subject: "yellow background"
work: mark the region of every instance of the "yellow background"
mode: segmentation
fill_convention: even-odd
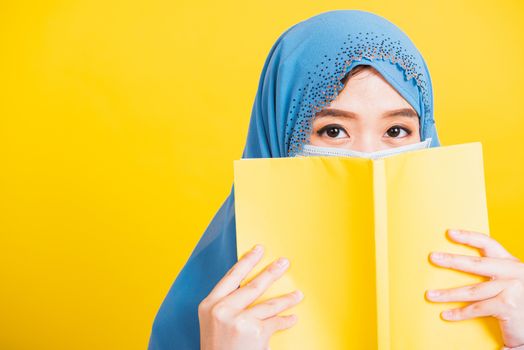
[[[524,174],[524,116],[522,111],[524,72],[524,5],[518,0],[493,1],[453,0],[431,1],[211,1],[203,2],[146,0],[141,1],[81,0],[59,1],[3,0],[0,4],[0,345],[1,349],[145,349],[156,310],[203,231],[230,190],[233,177],[233,161],[241,156],[260,71],[271,45],[284,30],[299,21],[326,10],[355,8],[376,12],[400,26],[416,44],[428,63],[434,85],[436,121],[443,145],[476,141],[483,142],[491,234],[519,257],[524,258],[523,230]]]

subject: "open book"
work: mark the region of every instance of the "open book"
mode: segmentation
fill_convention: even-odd
[[[496,350],[501,344],[497,320],[488,317],[459,321],[445,321],[440,316],[441,311],[470,304],[466,303],[436,303],[425,300],[425,290],[450,288],[481,282],[487,278],[455,270],[438,267],[429,262],[429,252],[438,251],[479,256],[478,250],[448,240],[445,233],[449,227],[489,233],[481,143],[470,143],[412,151],[375,160],[343,157],[304,157],[236,160],[234,164],[234,180],[237,245],[239,257],[257,243],[265,245],[266,253],[258,271],[278,256],[288,257],[292,265],[284,276],[271,287],[260,301],[298,289],[304,292],[304,301],[287,313],[296,313],[299,319],[294,328],[273,335],[271,350],[310,349],[447,350]]]

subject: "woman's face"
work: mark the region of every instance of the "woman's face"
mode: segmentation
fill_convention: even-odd
[[[416,112],[406,100],[373,68],[366,68],[348,79],[347,84],[334,101],[333,101],[313,118],[310,144],[317,146],[344,148],[364,152],[371,152],[413,143],[420,142],[419,127],[419,119]]]

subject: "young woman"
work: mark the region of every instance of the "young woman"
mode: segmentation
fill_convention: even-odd
[[[418,143],[431,138],[431,147],[440,146],[433,118],[433,96],[430,76],[424,60],[409,38],[397,27],[382,17],[364,11],[338,10],[319,14],[291,27],[281,35],[271,49],[263,68],[254,104],[243,158],[278,157],[291,157],[300,153],[305,143],[315,147],[341,148],[369,152]],[[149,345],[149,350],[186,349],[224,350],[243,349],[267,349],[272,334],[292,327],[298,319],[293,315],[279,315],[301,301],[303,294],[298,291],[251,306],[273,282],[284,274],[290,263],[286,258],[280,258],[268,266],[248,284],[239,288],[240,283],[259,262],[263,254],[263,247],[259,244],[237,261],[233,189],[216,214],[171,288],[155,319]],[[430,261],[440,266],[491,277],[490,281],[454,289],[428,291],[424,297],[435,302],[471,301],[466,307],[443,312],[442,318],[452,321],[487,316],[499,319],[505,346],[524,350],[524,264],[509,253],[494,239],[482,233],[448,230],[449,237],[457,242],[478,248],[483,257],[467,256],[433,252]]]

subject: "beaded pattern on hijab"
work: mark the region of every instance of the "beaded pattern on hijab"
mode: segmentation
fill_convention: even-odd
[[[426,122],[434,123],[427,89],[427,80],[423,73],[423,67],[416,63],[414,55],[408,53],[406,49],[400,45],[400,41],[393,41],[383,33],[360,32],[354,36],[347,34],[347,39],[334,58],[324,55],[324,60],[314,67],[318,68],[314,72],[308,71],[308,82],[305,87],[297,89],[303,94],[301,100],[296,103],[296,99],[292,99],[294,103],[290,109],[290,116],[287,120],[292,121],[295,109],[299,108],[296,123],[291,136],[288,147],[288,156],[292,157],[302,150],[302,144],[309,144],[313,116],[337,97],[344,85],[341,81],[346,75],[351,64],[366,58],[370,60],[388,60],[393,64],[398,64],[403,70],[407,80],[414,79],[422,95]],[[313,76],[322,77],[320,81],[312,85]],[[333,59],[335,60],[334,65],[327,64]]]

